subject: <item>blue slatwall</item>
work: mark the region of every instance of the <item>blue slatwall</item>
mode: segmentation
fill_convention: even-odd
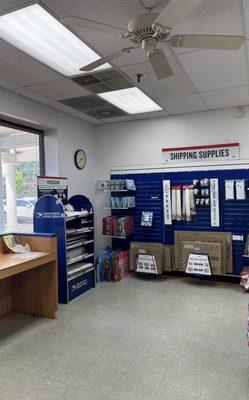
[[[245,239],[249,231],[249,199],[242,201],[225,201],[225,179],[244,179],[249,182],[249,170],[245,169],[238,170],[193,171],[189,172],[157,173],[117,175],[112,175],[111,179],[134,179],[137,188],[136,195],[136,210],[129,210],[129,215],[134,215],[135,227],[135,233],[131,238],[132,241],[154,242],[159,242],[167,244],[174,244],[174,230],[213,231],[218,231],[231,232],[235,235],[244,235]],[[163,204],[162,181],[168,179],[170,180],[172,185],[178,184],[182,186],[186,184],[191,184],[194,179],[202,179],[205,178],[219,178],[220,214],[220,228],[211,227],[210,216],[210,207],[198,207],[196,219],[188,223],[184,221],[174,221],[172,226],[164,226]],[[233,274],[239,275],[243,267],[243,258],[244,242],[240,241],[233,241]],[[153,211],[154,215],[153,226],[150,228],[141,226],[141,217],[142,211]],[[116,247],[121,247],[126,248],[130,245],[128,240],[121,244],[119,240],[112,243]]]

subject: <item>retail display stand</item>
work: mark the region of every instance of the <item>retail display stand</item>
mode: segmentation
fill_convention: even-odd
[[[114,222],[114,230],[113,234],[108,233],[104,232],[104,222],[105,218],[103,218],[103,232],[102,236],[107,237],[114,239],[120,240],[121,239],[125,240],[132,235],[134,231],[133,223],[133,213],[135,209],[135,195],[136,190],[134,180],[131,187],[127,186],[127,184],[125,180],[120,179],[116,181],[112,180],[106,181],[98,181],[98,189],[103,192],[107,192],[111,194],[111,198],[107,200],[111,203],[104,207],[105,210],[111,210],[111,217],[114,218],[121,219],[125,217],[130,217],[130,221],[127,221],[127,229],[126,229],[124,225],[123,234],[117,226],[115,230],[115,224],[118,225],[118,221]],[[112,200],[114,194],[115,194],[116,204],[112,204],[111,200]],[[134,200],[130,205],[128,202],[128,198]],[[125,234],[124,232],[127,230]]]
[[[89,199],[82,195],[76,195],[70,198],[67,202],[73,207],[74,211],[66,213],[63,204],[55,197],[51,195],[43,195],[36,203],[34,211],[34,231],[38,233],[44,232],[56,234],[58,239],[58,291],[59,303],[67,303],[95,286],[94,271],[94,217],[92,204]]]

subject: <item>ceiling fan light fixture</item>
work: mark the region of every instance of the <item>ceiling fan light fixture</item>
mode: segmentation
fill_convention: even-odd
[[[125,89],[98,94],[98,96],[102,98],[121,109],[129,114],[137,114],[151,112],[160,111],[163,109],[144,93],[136,87]]]
[[[0,38],[22,51],[57,71],[66,76],[71,76],[79,74],[79,68],[92,62],[100,58],[100,56],[81,40],[40,5],[35,3],[0,16]],[[112,67],[106,63],[95,70],[103,70]]]

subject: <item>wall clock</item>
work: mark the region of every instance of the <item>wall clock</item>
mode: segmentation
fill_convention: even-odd
[[[74,161],[77,168],[81,170],[85,167],[86,163],[86,156],[85,152],[81,149],[80,149],[76,151],[74,155]]]

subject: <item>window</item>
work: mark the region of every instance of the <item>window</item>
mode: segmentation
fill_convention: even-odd
[[[43,137],[41,132],[39,133],[28,128],[21,127],[6,123],[2,124],[0,120],[0,231],[17,231],[28,232],[33,230],[33,212],[35,203],[37,199],[37,175],[43,173],[42,163],[43,157],[42,152],[43,148],[42,143]]]

